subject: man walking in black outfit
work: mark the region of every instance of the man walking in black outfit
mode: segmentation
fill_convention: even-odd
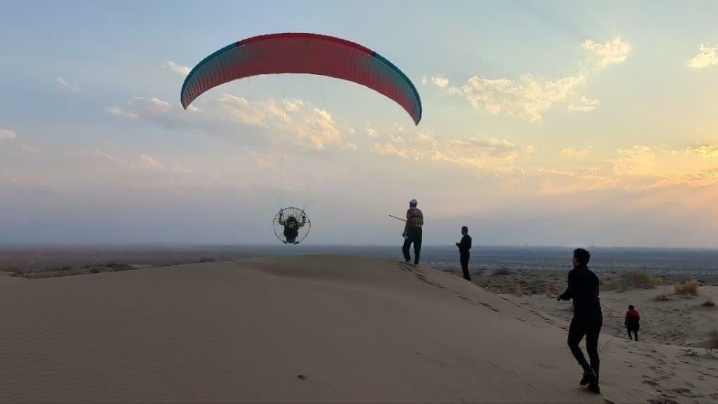
[[[602,311],[599,296],[599,280],[595,273],[588,269],[587,265],[590,259],[590,254],[586,249],[579,248],[574,250],[573,263],[574,268],[568,272],[568,286],[565,292],[559,296],[557,300],[573,300],[574,312],[568,335],[568,345],[573,355],[584,371],[580,384],[584,385],[588,384],[588,389],[600,395],[599,380],[599,369],[598,340],[603,323]],[[586,336],[586,348],[590,361],[590,366],[578,344]]]
[[[464,225],[461,229],[462,238],[460,242],[456,243],[456,245],[459,249],[460,257],[460,261],[462,269],[464,279],[471,281],[470,274],[468,269],[468,265],[470,257],[470,251],[472,244],[472,240],[468,233],[468,227]]]

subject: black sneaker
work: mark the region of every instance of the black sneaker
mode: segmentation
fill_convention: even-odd
[[[600,389],[600,388],[597,382],[594,381],[594,382],[589,383],[588,388],[591,391],[597,394],[601,394]]]
[[[580,383],[581,386],[587,385],[593,382],[597,382],[597,378],[594,372],[592,370],[590,371],[585,371],[581,380]]]

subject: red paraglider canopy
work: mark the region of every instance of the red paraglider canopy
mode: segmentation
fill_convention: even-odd
[[[375,52],[359,44],[331,36],[308,33],[280,33],[251,37],[227,46],[211,54],[195,66],[186,78],[181,91],[181,102],[185,109],[199,96],[210,89],[233,80],[259,75],[292,73],[321,75],[346,80],[365,86],[386,96],[401,106],[412,118],[417,126],[422,116],[422,107],[420,97],[414,85],[405,74],[389,61]]]

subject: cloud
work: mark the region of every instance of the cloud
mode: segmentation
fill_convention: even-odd
[[[167,61],[164,66],[172,71],[181,75],[186,76],[190,73],[191,69],[187,66],[181,65],[171,61]]]
[[[259,102],[254,102],[245,98],[225,94],[217,99],[207,99],[198,103],[200,108],[190,106],[186,112],[179,103],[170,103],[155,97],[150,99],[134,98],[125,109],[117,107],[107,108],[108,112],[119,116],[134,117],[154,122],[171,129],[185,128],[198,129],[230,139],[244,145],[260,146],[287,139],[294,147],[317,150],[323,150],[332,145],[344,150],[352,148],[353,143],[347,138],[355,132],[353,128],[338,124],[329,112],[301,100],[290,100]]]
[[[707,159],[715,157],[718,157],[718,145],[697,145],[699,146],[689,147],[687,150],[688,153],[702,157]]]
[[[579,103],[574,103],[570,104],[568,108],[570,111],[583,112],[588,112],[592,111],[600,105],[600,100],[596,99],[590,100],[583,95]]]
[[[477,76],[472,77],[460,88],[449,86],[449,81],[441,76],[432,77],[432,82],[447,94],[464,96],[469,104],[476,110],[483,110],[492,115],[505,115],[528,120],[534,123],[543,123],[543,114],[559,104],[570,103],[567,108],[572,111],[590,112],[600,105],[600,101],[582,96],[579,102],[570,102],[577,93],[579,88],[587,83],[590,77],[598,70],[624,62],[629,56],[632,50],[632,45],[615,36],[610,42],[598,43],[592,40],[585,41],[582,46],[587,55],[579,65],[579,71],[575,74],[560,78],[548,78],[530,74],[526,74],[514,79],[490,79]]]
[[[160,170],[164,169],[164,165],[151,156],[145,154],[141,155],[136,159],[129,159],[117,156],[99,148],[91,149],[84,148],[68,154],[72,156],[99,159],[106,161],[118,166],[130,169],[139,169]]]
[[[699,48],[699,53],[695,56],[689,60],[685,62],[685,66],[695,69],[707,68],[708,67],[718,65],[718,46],[711,47],[701,44]]]
[[[571,158],[578,157],[586,157],[589,153],[592,147],[590,145],[589,147],[581,148],[581,149],[573,147],[563,148],[559,152],[564,156]]]
[[[75,93],[79,93],[81,89],[77,86],[69,83],[63,78],[58,76],[57,80],[60,85],[62,89]]]
[[[378,133],[375,129],[371,128],[368,128],[366,132],[367,136],[370,138],[374,139],[378,137]]]
[[[113,107],[111,108],[105,108],[105,110],[113,115],[130,118],[136,118],[137,116],[135,114],[123,111],[123,110],[117,107]]]
[[[36,148],[31,146],[25,145],[23,145],[22,148],[25,151],[29,153],[36,154],[44,154],[44,151],[40,148]]]
[[[680,186],[687,186],[693,188],[714,186],[718,184],[718,169],[709,169],[705,170],[701,170],[693,173],[685,173],[670,175],[652,184],[645,188],[662,188]]]
[[[449,84],[449,80],[441,75],[436,75],[438,76],[433,76],[432,75],[431,80],[433,84],[440,88],[446,88]]]
[[[102,159],[110,162],[114,164],[122,166],[131,167],[132,163],[128,160],[111,154],[101,149],[98,148],[94,149],[82,149],[75,152],[70,153],[71,156],[86,157],[97,159]]]
[[[718,168],[706,165],[705,155],[713,152],[712,147],[698,146],[682,150],[643,145],[634,145],[629,147],[617,149],[613,157],[605,159],[601,167],[591,166],[572,168],[568,170],[560,168],[541,168],[528,174],[527,178],[542,178],[546,180],[542,185],[542,192],[553,193],[569,193],[573,190],[580,191],[580,186],[589,186],[594,190],[613,188],[636,191],[672,187],[699,187],[718,184]],[[566,155],[577,155],[573,148],[565,148]],[[696,155],[704,158],[696,160]]]
[[[611,41],[602,44],[591,40],[587,40],[582,44],[583,48],[588,54],[585,61],[586,65],[595,67],[601,69],[611,65],[623,63],[628,57],[633,50],[630,44],[622,40],[620,36],[616,36]]]
[[[485,137],[447,138],[442,139],[425,132],[420,132],[406,136],[400,134],[383,136],[383,142],[375,142],[371,151],[376,154],[384,156],[393,156],[403,159],[419,161],[424,160],[440,163],[448,163],[475,170],[496,174],[512,173],[516,171],[513,162],[519,155],[521,148],[504,139]]]
[[[4,129],[0,129],[0,140],[12,140],[17,138],[17,136],[16,132],[10,130]]]
[[[140,157],[141,165],[144,167],[152,169],[162,169],[164,168],[162,164],[152,157],[148,155],[141,155]]]
[[[430,78],[432,84],[438,88],[443,92],[449,95],[459,95],[463,94],[463,90],[455,86],[451,85],[449,79],[442,75],[435,75]],[[426,84],[427,80],[425,76],[422,80],[423,84]]]
[[[541,123],[543,119],[542,115],[556,104],[565,100],[575,93],[577,88],[586,81],[586,77],[580,75],[553,80],[531,75],[525,75],[516,80],[502,79],[483,79],[477,76],[471,78],[463,88],[467,100],[473,108],[479,110],[483,108],[491,115],[497,115],[504,114],[515,117],[524,118],[535,123]]]
[[[642,145],[635,145],[630,148],[617,150],[618,158],[610,161],[612,165],[615,174],[619,176],[637,176],[654,174],[657,165],[656,154],[651,147]]]

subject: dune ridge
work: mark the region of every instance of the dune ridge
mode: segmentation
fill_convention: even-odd
[[[425,403],[446,402],[515,403],[689,403],[718,401],[718,360],[688,353],[680,347],[635,343],[603,334],[600,341],[602,395],[595,395],[578,386],[581,373],[565,344],[567,321],[527,307],[480,288],[453,275],[425,267],[413,267],[398,262],[361,257],[316,255],[249,259],[43,279],[3,278],[0,282],[0,315],[4,326],[0,338],[0,402],[382,402]]]

